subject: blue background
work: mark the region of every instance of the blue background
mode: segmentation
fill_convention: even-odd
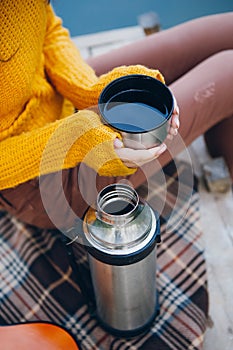
[[[233,11],[233,0],[159,0],[118,0],[114,1],[108,0],[50,0],[56,13],[63,19],[64,26],[69,29],[72,36],[74,36],[129,26],[133,26],[138,24],[137,19],[138,15],[147,12],[154,11],[159,15],[161,26],[164,29],[196,17],[221,12],[226,12]]]

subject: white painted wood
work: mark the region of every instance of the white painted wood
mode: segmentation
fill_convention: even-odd
[[[128,27],[122,28],[106,31],[98,32],[99,33],[88,34],[80,36],[77,36],[72,38],[76,46],[80,48],[87,47],[94,47],[98,46],[107,45],[110,43],[115,43],[119,42],[122,46],[123,45],[125,41],[134,41],[139,39],[143,37],[144,35],[143,29],[139,26],[132,26]]]
[[[125,40],[122,42],[113,42],[109,43],[106,45],[102,45],[96,46],[92,48],[92,55],[99,55],[109,51],[123,46],[131,43],[132,41],[132,40]]]
[[[89,48],[81,47],[83,48],[79,48],[79,51],[83,59],[88,59],[86,58],[90,57],[90,49]]]
[[[108,31],[104,31],[96,33],[73,37],[72,40],[79,50],[81,54],[84,59],[88,58],[90,56],[102,54],[108,51],[121,46],[126,45],[134,41],[141,39],[145,35],[143,29],[139,26],[133,26],[131,27],[121,28]]]

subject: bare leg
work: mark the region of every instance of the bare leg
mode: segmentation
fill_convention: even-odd
[[[103,73],[117,65],[142,64],[152,68],[157,68],[164,74],[166,82],[174,92],[179,104],[181,125],[180,134],[187,146],[197,137],[225,119],[233,115],[231,90],[233,92],[232,76],[233,24],[233,12],[204,17],[190,21],[167,30],[154,34],[134,43],[100,56],[89,59],[89,63],[95,68],[98,74]],[[221,128],[218,132],[219,135],[224,135],[221,139],[221,155],[225,158],[233,178],[232,150],[230,146],[232,142],[230,132],[224,132],[225,124],[221,124]],[[159,160],[163,166],[172,158],[167,151]],[[177,154],[181,149],[175,140],[170,146]],[[155,170],[156,166],[155,162],[145,167]],[[140,177],[140,170],[136,176],[138,181]],[[211,134],[209,133],[208,141]]]
[[[212,56],[191,70],[182,77],[169,86],[177,99],[180,109],[180,125],[179,134],[187,147],[194,139],[203,134],[208,130],[215,125],[215,134],[218,133],[218,138],[214,140],[217,148],[226,161],[233,180],[233,164],[232,160],[233,148],[232,138],[233,132],[232,126],[233,110],[233,100],[232,96],[233,86],[233,50],[227,50]],[[159,162],[163,166],[171,160],[173,155],[181,151],[183,145],[176,136],[168,145],[168,150],[172,150],[172,156],[167,150],[163,155],[159,157]],[[157,162],[152,162],[144,166],[151,175],[158,167]],[[136,183],[139,184],[140,178],[140,171],[134,176],[137,177]]]
[[[233,49],[233,12],[229,12],[200,18],[178,25],[174,27],[146,37],[136,42],[102,55],[87,59],[88,63],[95,69],[97,74],[99,75],[108,71],[114,67],[121,65],[142,64],[149,67],[159,69],[164,75],[168,85],[199,63],[208,57],[222,50]]]

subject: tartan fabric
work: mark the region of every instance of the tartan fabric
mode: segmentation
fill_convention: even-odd
[[[148,331],[132,338],[120,338],[106,332],[100,325],[94,315],[92,307],[92,290],[90,282],[88,263],[84,248],[76,244],[72,245],[73,251],[71,255],[64,243],[64,237],[57,230],[40,230],[34,227],[23,224],[13,218],[6,212],[0,212],[0,266],[1,270],[0,289],[0,323],[4,325],[42,320],[52,322],[65,328],[75,337],[81,349],[87,350],[123,350],[150,349],[157,350],[174,349],[178,350],[197,349],[202,349],[208,311],[208,302],[207,279],[199,211],[199,200],[196,184],[192,184],[192,194],[191,198],[186,198],[190,184],[189,172],[186,165],[181,163],[177,168],[172,162],[164,170],[166,181],[166,202],[161,215],[161,232],[162,242],[157,249],[157,278],[159,297],[160,313]],[[142,185],[138,190],[140,196],[147,196],[149,203],[156,207],[162,200],[156,177],[154,183],[155,192],[147,195],[147,185]],[[182,180],[182,188],[178,197],[178,184]]]

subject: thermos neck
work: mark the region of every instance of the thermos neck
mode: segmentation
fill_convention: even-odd
[[[86,239],[86,244],[100,251],[110,255],[125,255],[137,252],[145,248],[152,241],[154,241],[157,234],[157,219],[154,212],[147,203],[140,200],[136,191],[131,187],[125,184],[114,184],[105,187],[99,194],[94,207],[90,207],[85,216],[83,226]]]
[[[114,184],[106,187],[100,192],[97,198],[97,215],[100,220],[109,224],[118,226],[122,226],[132,221],[137,213],[139,202],[139,198],[137,192],[133,188],[123,184]]]

